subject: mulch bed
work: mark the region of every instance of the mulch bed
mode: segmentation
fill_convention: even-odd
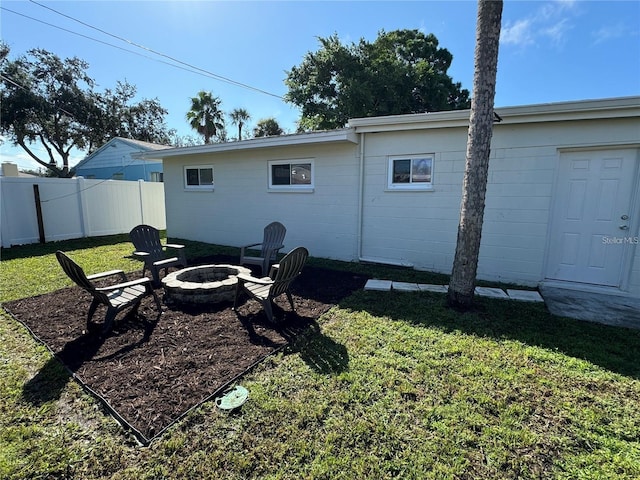
[[[146,444],[196,405],[222,393],[229,384],[276,350],[285,346],[314,325],[317,332],[316,319],[350,293],[364,286],[366,278],[348,273],[307,266],[291,288],[297,312],[291,312],[285,296],[278,298],[274,313],[280,321],[277,325],[270,324],[257,301],[246,301],[234,313],[231,302],[201,306],[163,305],[163,312],[159,319],[151,296],[144,299],[137,316],[120,313],[110,334],[101,335],[99,326],[87,330],[86,317],[91,297],[78,287],[66,288],[52,293],[5,303],[4,308],[29,329],[35,337],[45,344],[88,390],[95,394],[112,410],[112,414]],[[236,263],[237,258],[219,256],[198,259],[191,264]],[[101,306],[94,316],[94,322],[102,322],[105,310]],[[156,291],[162,297],[162,288]]]

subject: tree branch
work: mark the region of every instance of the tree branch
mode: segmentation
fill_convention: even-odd
[[[16,140],[18,145],[25,150],[30,157],[39,164],[48,169],[53,171],[59,175],[62,173],[55,164],[47,163],[43,161],[36,156],[25,143],[23,139],[20,138]]]

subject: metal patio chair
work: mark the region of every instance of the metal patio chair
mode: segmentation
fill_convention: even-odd
[[[295,308],[292,296],[290,292],[290,287],[292,283],[300,274],[308,257],[309,253],[307,249],[303,247],[297,247],[282,258],[278,264],[273,266],[269,277],[257,278],[242,273],[237,276],[238,281],[236,287],[236,292],[234,302],[234,311],[237,307],[238,300],[242,292],[246,292],[250,297],[260,302],[270,322],[274,321],[273,314],[272,303],[275,298],[285,293],[294,312]]]
[[[87,320],[87,329],[90,325],[92,317],[99,305],[104,305],[107,309],[103,326],[102,333],[108,333],[118,313],[127,308],[132,307],[132,312],[136,313],[143,298],[149,295],[153,296],[159,315],[161,311],[160,301],[153,288],[149,278],[143,278],[129,282],[123,270],[114,270],[95,274],[87,276],[82,268],[62,251],[56,251],[56,257],[62,268],[70,279],[91,295],[93,299],[88,311]],[[94,281],[109,277],[110,276],[118,276],[122,283],[101,287],[94,285]]]

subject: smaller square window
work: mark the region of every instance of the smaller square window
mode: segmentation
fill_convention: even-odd
[[[185,180],[185,188],[190,189],[213,189],[214,185],[213,166],[188,166],[184,168]]]
[[[434,157],[431,153],[427,155],[421,155],[397,157],[389,157],[389,163],[388,188],[395,190],[428,190],[432,189],[432,178]]]

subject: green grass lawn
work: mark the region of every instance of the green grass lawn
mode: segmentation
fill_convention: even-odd
[[[46,349],[32,339],[26,330],[2,311],[0,316],[0,478],[155,479],[387,479],[538,478],[587,479],[640,478],[640,332],[551,316],[542,305],[481,298],[474,313],[461,314],[447,309],[443,294],[358,291],[319,319],[320,330],[311,332],[288,349],[266,360],[241,381],[250,392],[249,400],[238,413],[222,414],[211,401],[202,405],[148,447],[139,447],[67,374]],[[55,249],[67,251],[90,273],[110,269],[137,270],[141,264],[129,257],[132,247],[125,235],[4,249],[0,266],[0,298],[2,302],[49,292],[70,284],[55,260]],[[446,282],[446,278],[424,272],[314,260],[310,263],[401,281]],[[239,254],[236,250],[186,241],[189,258],[215,253]]]

